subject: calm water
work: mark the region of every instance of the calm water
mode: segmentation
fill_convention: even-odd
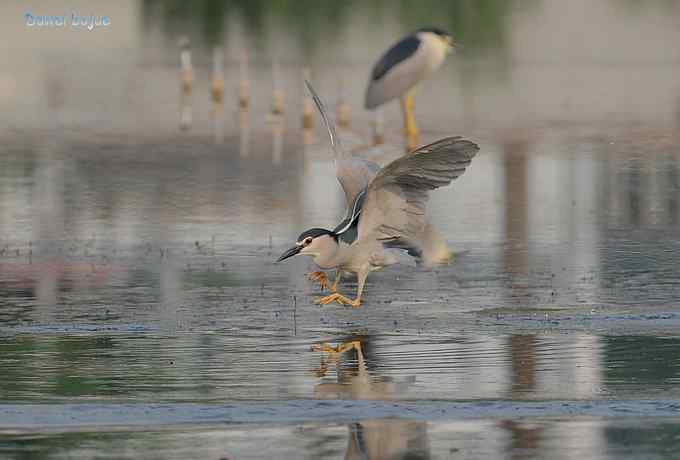
[[[316,85],[331,107],[342,96],[352,107],[352,126],[341,134],[347,147],[383,163],[401,153],[397,104],[385,109],[387,148],[365,150],[371,118],[360,107],[365,77],[375,56],[399,34],[435,19],[432,6],[403,3],[394,11],[381,3],[300,10],[282,1],[278,10],[205,1],[197,11],[184,11],[181,2],[102,3],[117,27],[91,33],[87,42],[75,31],[25,30],[18,3],[1,6],[0,24],[16,45],[0,42],[9,64],[0,79],[0,458],[674,458],[680,437],[680,279],[680,156],[678,127],[678,9],[670,2],[547,2],[452,2],[441,15],[464,47],[415,97],[423,144],[448,134],[461,134],[482,146],[466,175],[431,197],[430,216],[457,255],[453,264],[428,271],[402,266],[370,275],[361,309],[313,305],[319,290],[302,276],[312,268],[306,259],[272,263],[304,228],[334,225],[345,211],[325,135],[318,125],[310,134],[300,132],[302,65],[309,65]],[[177,39],[181,33],[192,37],[196,77],[191,131],[179,132]],[[209,97],[210,53],[214,44],[224,45],[226,105],[220,124],[225,140],[216,144]],[[237,114],[238,51],[250,51],[251,108]],[[273,59],[277,59],[287,107],[282,117],[269,116]],[[577,8],[588,8],[592,22],[583,22]],[[353,293],[357,285],[349,279],[339,291]],[[50,2],[32,6],[50,15]]]

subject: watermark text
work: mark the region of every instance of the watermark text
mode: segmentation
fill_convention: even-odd
[[[91,31],[98,28],[111,26],[111,20],[108,16],[83,14],[73,11],[63,15],[44,15],[34,14],[30,11],[26,11],[24,14],[25,25],[28,27],[37,27],[41,28],[46,27],[63,28],[68,27],[82,29]]]

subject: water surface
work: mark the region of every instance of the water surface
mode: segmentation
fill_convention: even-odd
[[[0,71],[0,437],[0,456],[12,458],[589,458],[673,458],[677,445],[680,411],[678,342],[680,157],[678,146],[678,9],[669,2],[544,2],[454,2],[442,9],[403,2],[395,9],[378,3],[335,5],[333,12],[281,2],[278,9],[204,1],[194,12],[175,2],[108,3],[115,27],[86,39],[72,31],[28,30],[16,24],[23,11],[16,5],[1,6],[0,23],[13,40],[0,40],[9,64]],[[352,106],[352,125],[341,133],[344,145],[383,164],[402,152],[398,104],[385,108],[387,147],[367,151],[372,116],[360,109],[364,85],[373,59],[399,34],[441,18],[464,46],[415,96],[422,143],[459,133],[482,147],[466,174],[431,197],[430,217],[456,254],[454,264],[429,270],[400,266],[370,275],[361,309],[313,305],[320,291],[302,276],[313,267],[303,258],[272,264],[306,227],[333,227],[344,213],[343,195],[335,180],[331,152],[318,120],[311,133],[300,131],[303,65],[330,107],[342,98]],[[191,36],[196,75],[191,130],[179,132],[178,36]],[[209,96],[210,56],[214,45],[225,47],[224,141],[215,135]],[[237,112],[238,54],[245,48],[250,54],[251,107]],[[286,93],[285,114],[270,116],[271,91],[276,82]],[[340,291],[352,295],[357,285],[350,278]],[[272,61],[278,62],[279,81],[273,82]]]

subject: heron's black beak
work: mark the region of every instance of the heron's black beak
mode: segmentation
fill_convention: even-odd
[[[297,245],[293,247],[284,252],[278,259],[276,262],[280,262],[286,259],[296,255],[301,251],[302,247]]]

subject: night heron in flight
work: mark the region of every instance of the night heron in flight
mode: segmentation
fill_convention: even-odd
[[[464,173],[479,149],[477,145],[458,136],[445,138],[415,150],[412,154],[400,158],[381,168],[373,162],[345,154],[341,148],[333,125],[328,119],[322,104],[312,87],[308,84],[330,134],[332,146],[336,156],[336,172],[347,199],[348,211],[342,222],[332,230],[320,228],[313,228],[300,234],[295,244],[278,258],[278,262],[299,254],[311,256],[319,269],[336,269],[336,278],[332,288],[333,293],[314,301],[319,304],[337,303],[356,307],[360,305],[364,284],[369,273],[399,262],[398,253],[404,252],[415,258],[422,258],[429,234],[425,213],[429,191],[446,185]],[[343,272],[357,274],[358,286],[356,299],[351,299],[338,293],[336,289]]]
[[[385,52],[374,66],[370,76],[365,98],[365,108],[371,110],[399,97],[404,119],[404,133],[407,139],[407,146],[410,151],[417,146],[418,132],[413,111],[413,101],[412,97],[415,86],[440,68],[444,61],[446,56],[455,46],[450,34],[439,28],[429,27],[420,29],[415,32],[404,37]]]

